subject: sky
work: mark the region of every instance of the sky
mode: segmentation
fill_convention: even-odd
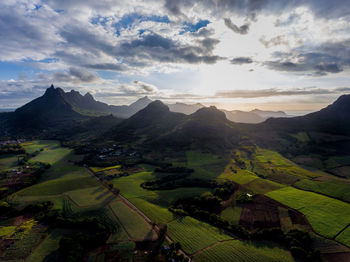
[[[16,108],[43,94],[51,84],[68,91],[74,89],[83,94],[89,92],[98,100],[114,105],[128,104],[143,96],[168,102],[201,103],[227,109],[251,110],[257,108],[268,110],[283,110],[289,112],[305,112],[317,110],[331,103],[340,95],[350,93],[350,0],[201,0],[146,0],[142,1],[128,0],[0,0],[0,108]]]

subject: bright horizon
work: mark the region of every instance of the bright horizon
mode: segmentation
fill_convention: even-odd
[[[255,109],[305,113],[318,110],[333,102],[340,95],[350,93],[350,8],[346,1],[260,1],[245,1],[241,3],[217,0],[201,2],[191,1],[121,1],[116,4],[110,1],[73,1],[48,1],[4,0],[0,5],[0,108],[16,108],[43,94],[46,88],[53,84],[67,91],[73,89],[83,94],[90,92],[96,100],[115,105],[129,104],[146,95],[153,100],[159,99],[167,103],[201,103],[207,106],[212,105],[222,109],[247,111]]]

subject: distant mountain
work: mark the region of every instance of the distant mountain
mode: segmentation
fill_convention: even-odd
[[[172,129],[184,119],[185,119],[185,115],[180,113],[170,112],[169,108],[160,101],[158,100],[151,103],[143,109],[124,121],[110,132],[111,136],[118,139],[123,139],[136,136],[146,136],[151,137],[155,136],[160,135]]]
[[[205,107],[198,110],[194,114],[186,115],[181,113],[171,112],[168,107],[160,101],[154,101],[131,117],[115,127],[108,135],[104,135],[104,137],[112,136],[115,140],[129,140],[134,141],[141,139],[143,143],[157,147],[171,147],[180,148],[193,146],[201,148],[228,147],[233,145],[236,141],[235,137],[237,133],[233,128],[235,124],[227,120],[225,114],[214,107]]]
[[[266,120],[266,118],[259,115],[251,112],[247,112],[236,110],[231,111],[223,110],[222,110],[225,114],[228,120],[239,123],[260,123]]]
[[[289,132],[294,131],[312,131],[323,132],[333,134],[346,135],[350,135],[350,95],[342,95],[332,104],[323,109],[319,111],[302,116],[289,118],[271,118],[267,120],[262,125],[278,130],[289,131]]]
[[[110,108],[110,113],[122,118],[128,118],[130,117],[142,109],[143,109],[153,101],[146,96],[144,97],[139,99],[135,102],[131,104],[128,107],[127,105],[117,106],[111,105]]]
[[[290,117],[285,112],[281,111],[265,111],[257,109],[253,109],[255,110],[250,111],[250,113],[253,113],[265,119],[271,118],[271,117],[275,118],[280,117]]]
[[[204,107],[206,107],[200,103],[192,104],[179,103],[178,102],[174,104],[167,104],[168,108],[169,106],[170,111],[175,112],[182,113],[187,115],[191,114]]]

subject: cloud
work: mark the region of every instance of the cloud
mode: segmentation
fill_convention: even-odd
[[[289,44],[289,43],[284,35],[279,35],[277,36],[272,38],[268,40],[267,41],[265,36],[263,36],[258,40],[267,48],[268,48],[280,45],[284,45],[288,46]]]
[[[82,68],[77,68],[71,67],[68,71],[62,72],[55,72],[54,71],[52,80],[55,82],[59,82],[59,83],[63,82],[74,83],[92,83],[97,82],[101,79],[98,76]]]
[[[236,90],[222,91],[216,92],[215,97],[218,98],[260,98],[264,97],[285,96],[311,95],[324,95],[344,93],[350,93],[350,87],[333,88],[326,89],[328,88],[318,88],[310,87],[306,88],[290,89],[285,90],[274,88],[269,89],[251,90]]]
[[[169,38],[166,38],[158,34],[151,33],[131,41],[126,41],[119,46],[116,50],[116,53],[123,58],[125,62],[133,66],[140,66],[151,65],[156,62],[169,63],[180,63],[197,64],[201,63],[212,64],[223,58],[213,54],[214,46],[219,43],[219,40],[210,38],[206,38],[202,40],[196,41],[193,45],[187,44],[182,44]]]
[[[224,22],[226,26],[234,32],[240,34],[244,35],[248,33],[249,31],[250,23],[246,23],[239,27],[232,22],[230,18],[224,18]]]
[[[253,60],[249,57],[237,57],[230,60],[231,65],[232,64],[239,65],[245,64],[249,64],[253,63]]]
[[[158,88],[155,86],[154,85],[143,82],[141,81],[135,80],[128,84],[123,84],[119,85],[119,89],[120,93],[116,94],[113,94],[116,96],[121,94],[125,96],[132,96],[147,95],[151,95],[158,94],[159,92]]]

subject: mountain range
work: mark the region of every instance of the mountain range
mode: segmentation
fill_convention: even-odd
[[[61,89],[52,86],[46,90],[44,95],[11,112],[0,114],[0,119],[2,135],[41,135],[47,133],[52,134],[68,134],[83,132],[93,132],[93,136],[104,133],[115,139],[135,139],[135,137],[143,137],[144,141],[154,144],[181,146],[200,145],[204,147],[212,145],[225,147],[229,147],[238,141],[239,136],[248,135],[256,140],[269,145],[282,148],[287,145],[291,147],[290,134],[301,132],[319,132],[337,135],[350,136],[350,122],[349,118],[350,106],[350,95],[343,95],[331,105],[317,112],[298,117],[286,117],[285,112],[263,111],[256,109],[250,112],[220,110],[215,107],[205,107],[199,103],[191,105],[180,103],[167,105],[159,101],[153,101],[147,97],[142,98],[128,106],[112,106],[95,100],[90,93],[83,95],[75,91],[65,92]],[[245,121],[251,123],[261,122],[258,124],[237,123]],[[235,124],[232,119],[238,120]],[[270,116],[274,117],[266,120]],[[94,123],[98,123],[97,127]]]

